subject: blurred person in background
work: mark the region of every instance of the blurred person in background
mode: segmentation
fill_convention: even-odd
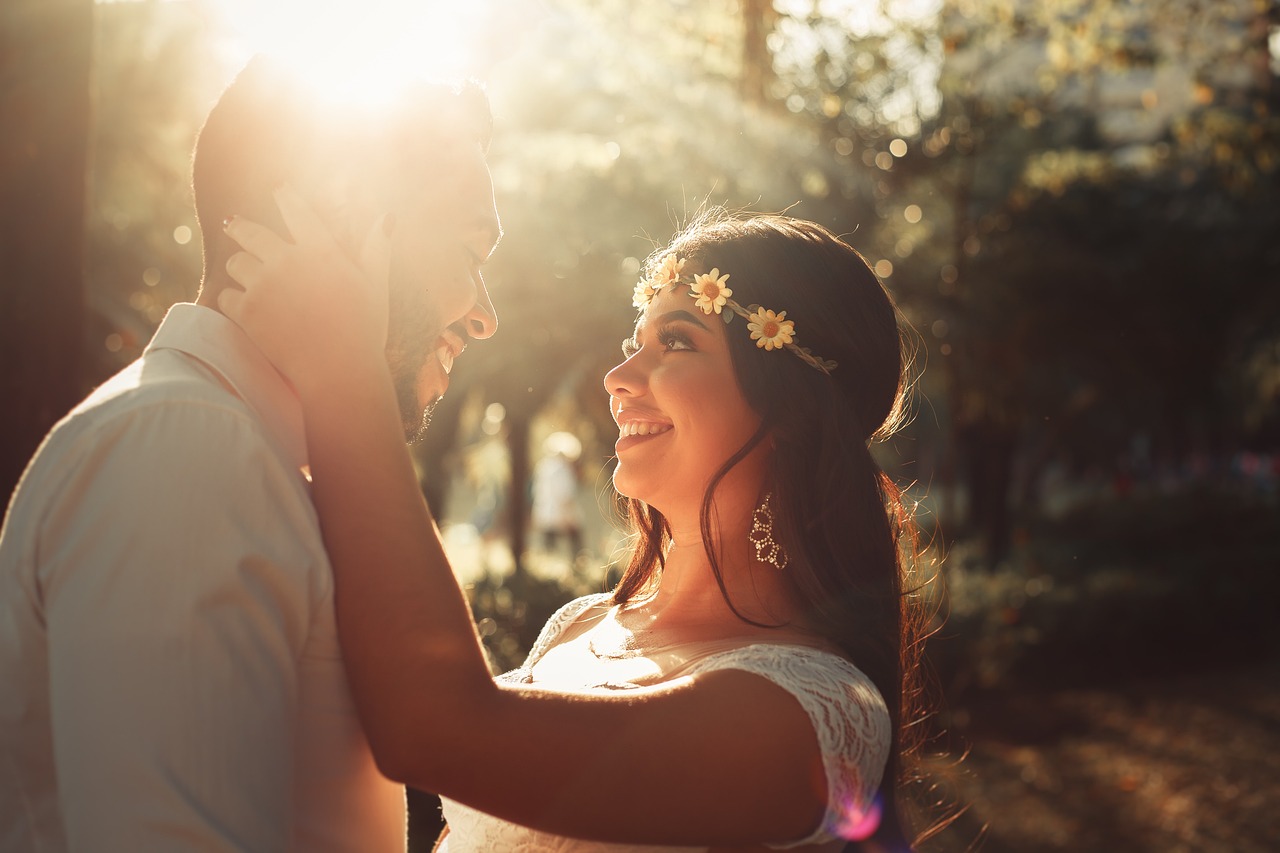
[[[569,560],[576,558],[582,547],[582,514],[578,499],[580,484],[577,461],[581,454],[581,442],[570,432],[554,432],[543,443],[543,455],[534,468],[531,487],[532,497],[531,520],[544,551],[555,554],[563,544],[567,549]]]
[[[848,840],[870,840],[876,849],[909,849],[913,835],[898,795],[911,776],[919,732],[919,664],[924,616],[915,573],[914,523],[896,488],[871,457],[870,445],[897,424],[908,385],[898,311],[859,253],[818,225],[780,216],[702,218],[651,259],[633,298],[641,313],[621,362],[604,379],[619,432],[614,482],[635,528],[631,561],[614,591],[574,600],[550,619],[523,666],[494,680],[400,437],[393,388],[379,354],[386,330],[386,287],[351,264],[335,265],[332,237],[304,202],[286,189],[279,197],[296,245],[239,216],[227,228],[248,256],[234,267],[245,291],[225,291],[222,306],[290,377],[302,400],[317,504],[336,579],[343,652],[373,751],[386,775],[443,796],[448,827],[440,848],[455,853],[492,850],[841,849]]]
[[[268,356],[216,307],[237,248],[223,233],[222,220],[238,211],[274,221],[273,186],[290,180],[323,214],[339,256],[367,260],[365,234],[378,232],[377,278],[389,284],[390,325],[378,348],[401,439],[418,433],[467,340],[491,335],[496,320],[477,268],[496,243],[499,227],[484,155],[491,129],[487,100],[473,87],[420,86],[380,109],[344,110],[262,58],[253,60],[225,90],[200,131],[193,160],[194,197],[203,236],[204,274],[196,304],[175,304],[141,357],[90,395],[50,432],[13,495],[0,542],[0,849],[124,851],[183,849],[396,851],[406,846],[405,790],[379,773],[352,703],[338,643],[332,575],[309,492],[307,447],[299,398]]]

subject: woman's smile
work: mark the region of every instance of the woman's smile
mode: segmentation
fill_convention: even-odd
[[[673,430],[673,425],[655,422],[633,420],[620,423],[619,428],[619,437],[615,444],[615,452],[621,453],[625,449],[630,448],[667,433]]]

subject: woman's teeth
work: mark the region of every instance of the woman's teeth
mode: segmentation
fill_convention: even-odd
[[[672,429],[672,425],[664,424],[632,421],[619,425],[619,433],[620,437],[625,437],[637,435],[653,435],[668,431]]]

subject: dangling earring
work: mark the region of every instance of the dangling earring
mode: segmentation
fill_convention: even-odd
[[[763,563],[769,563],[779,570],[785,569],[788,563],[788,556],[783,548],[773,537],[773,524],[774,518],[771,506],[772,492],[766,494],[760,506],[753,511],[751,529],[747,537],[754,546],[757,560]]]

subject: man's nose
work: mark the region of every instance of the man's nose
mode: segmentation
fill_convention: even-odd
[[[485,339],[491,337],[497,330],[497,316],[486,287],[482,281],[478,288],[476,301],[464,319],[468,335],[475,339]]]

